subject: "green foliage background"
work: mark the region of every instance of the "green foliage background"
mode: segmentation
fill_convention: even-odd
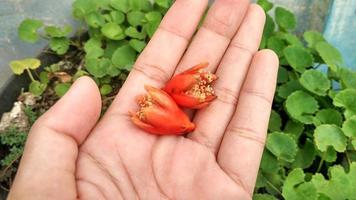
[[[268,48],[274,50],[278,54],[280,61],[277,89],[270,120],[266,148],[262,159],[254,196],[254,200],[271,200],[275,199],[298,200],[349,200],[356,199],[356,73],[347,68],[339,51],[326,41],[322,34],[314,31],[307,31],[300,37],[292,33],[298,22],[293,13],[283,7],[276,7],[267,0],[259,0],[258,2],[268,14],[260,49]],[[61,27],[46,25],[42,22],[35,19],[27,19],[19,26],[19,34],[21,39],[28,42],[35,42],[41,38],[49,39],[50,49],[58,55],[66,55],[72,47],[84,52],[84,68],[78,68],[73,75],[73,81],[79,76],[88,74],[96,80],[104,97],[112,93],[116,89],[112,87],[113,79],[129,72],[138,55],[142,51],[157,28],[163,16],[172,3],[171,0],[155,0],[153,3],[147,0],[76,0],[73,5],[73,16],[83,22],[84,27],[88,32],[88,38],[84,40],[72,40],[68,38],[72,31],[71,27],[65,25]],[[17,148],[14,155],[21,155],[24,139],[20,132],[14,139],[13,129],[7,134],[2,134],[2,143],[12,148]],[[40,96],[44,92],[48,82],[48,73],[54,71],[53,66],[48,66],[39,79],[33,81],[30,91]],[[55,90],[58,96],[62,96],[70,86],[70,83],[55,85]],[[15,67],[14,72],[31,71],[31,66],[21,65],[20,69]],[[8,168],[10,157],[2,158],[1,165]]]

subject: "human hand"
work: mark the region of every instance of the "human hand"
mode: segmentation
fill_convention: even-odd
[[[263,149],[275,86],[278,64],[278,59],[272,51],[266,50],[257,52],[263,30],[265,19],[264,11],[258,5],[250,5],[249,0],[217,0],[210,10],[204,23],[190,43],[191,38],[207,6],[207,0],[177,0],[165,17],[159,29],[139,58],[117,97],[103,118],[97,123],[100,113],[101,101],[98,89],[93,81],[86,77],[80,78],[63,98],[38,120],[32,128],[29,136],[17,175],[9,195],[9,199],[196,199],[251,199]],[[161,87],[174,75],[205,60],[210,63],[209,70],[215,72],[219,78],[214,86],[218,99],[212,102],[210,106],[198,111],[193,118],[197,130],[185,136],[155,136],[138,129],[130,120],[129,111],[136,109],[135,97],[144,93],[144,84]]]

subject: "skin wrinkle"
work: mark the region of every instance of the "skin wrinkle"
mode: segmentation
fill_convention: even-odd
[[[103,173],[104,174],[108,177],[115,186],[116,188],[119,192],[119,194],[123,195],[123,194],[120,188],[116,183],[116,181],[115,183],[116,178],[112,176],[108,169],[101,164],[101,162],[96,159],[95,158],[95,157],[88,152],[86,151],[81,150],[82,155],[86,156],[86,157],[94,163]],[[81,179],[83,180],[82,177]]]
[[[222,166],[220,168],[229,176],[230,180],[232,180],[237,186],[238,187],[242,188],[242,190],[248,194],[248,196],[252,198],[252,194],[250,193],[248,188],[241,179],[239,175],[232,170],[230,170],[226,167]]]
[[[148,78],[154,80],[158,82],[166,82],[170,77],[163,69],[162,67],[145,63],[146,64],[140,63],[136,63],[135,66],[132,71],[134,71],[138,72],[142,74]]]
[[[152,147],[151,154],[150,152],[151,167],[154,180],[154,182],[155,182],[158,189],[162,196],[163,195],[166,199],[170,200],[168,199],[174,199],[170,197],[169,196],[169,195],[165,193],[163,189],[159,183],[156,173],[156,171],[154,165],[154,155],[155,149],[156,149],[159,142],[160,141],[156,141]]]
[[[107,198],[106,198],[104,190],[103,192],[100,187],[96,184],[90,181],[79,178],[77,178],[76,180],[77,182],[77,186],[80,182],[84,182],[83,183],[91,185],[95,188],[96,188],[97,192],[98,190],[101,195],[102,196],[106,199],[109,199]],[[78,199],[85,200],[80,198],[80,197],[80,195]]]
[[[140,199],[140,198],[139,194],[134,184],[130,174],[128,170],[127,169],[126,165],[124,163],[117,147],[117,145],[115,145],[116,151],[121,164],[122,164],[124,170],[127,175],[129,180],[128,180],[132,186],[133,189],[135,193],[135,196],[138,198],[136,199]]]
[[[232,133],[236,133],[233,135],[247,139],[248,139],[257,143],[262,147],[264,148],[265,144],[265,138],[258,137],[256,131],[251,128],[243,127],[233,127],[228,130],[229,131]]]

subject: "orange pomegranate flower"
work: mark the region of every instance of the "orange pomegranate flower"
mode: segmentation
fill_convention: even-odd
[[[214,100],[216,96],[213,89],[211,85],[213,81],[217,80],[217,76],[209,72],[203,71],[208,65],[208,63],[202,63],[186,71],[173,77],[166,85],[164,89],[175,101],[179,105],[183,107],[194,109],[200,109],[210,104],[210,102]]]
[[[177,135],[193,131],[195,126],[190,120],[186,114],[182,111],[174,101],[167,93],[162,90],[149,86],[145,86],[145,88],[148,93],[147,95],[140,96],[138,99],[139,111],[131,114],[133,123],[142,129],[150,133],[158,135],[164,135],[173,134]]]

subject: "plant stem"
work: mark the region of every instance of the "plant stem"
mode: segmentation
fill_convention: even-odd
[[[29,68],[26,68],[26,70],[29,76],[33,83],[34,82],[36,81],[33,76]]]
[[[322,158],[317,169],[316,173],[320,172],[322,166],[324,162],[324,159]]]
[[[351,161],[347,152],[346,150],[345,152],[346,159],[350,168],[351,165]]]

